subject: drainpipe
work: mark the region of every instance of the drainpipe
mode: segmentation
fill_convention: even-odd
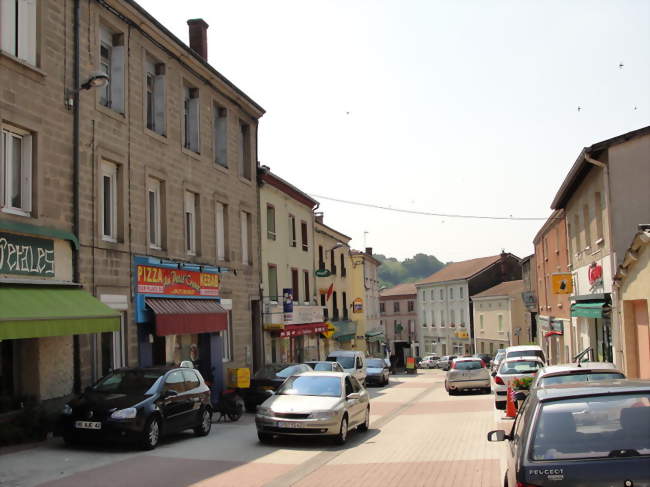
[[[80,110],[79,106],[80,76],[80,0],[75,0],[74,7],[74,55],[73,108],[73,233],[79,242],[80,234],[80,210],[79,206],[80,200],[79,189],[80,157]],[[73,280],[76,284],[80,282],[80,253],[78,249],[73,248]]]

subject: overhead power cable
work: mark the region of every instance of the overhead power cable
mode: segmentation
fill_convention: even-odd
[[[527,217],[497,216],[471,215],[439,213],[427,211],[396,208],[389,206],[353,201],[321,195],[313,194],[309,195],[315,198],[351,205],[396,212],[401,213],[429,216],[452,218],[474,219],[495,220],[528,221],[545,221],[549,218],[537,217]]]

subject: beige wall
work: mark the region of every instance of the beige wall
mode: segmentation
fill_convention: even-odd
[[[383,304],[385,311],[380,314],[380,319],[383,323],[383,327],[387,340],[392,343],[395,340],[401,340],[410,341],[411,334],[409,327],[409,321],[414,332],[417,325],[416,300],[416,294],[408,296],[380,296],[380,304]],[[402,324],[402,329],[401,333],[395,333],[395,323]],[[408,312],[408,303],[411,302],[413,307],[413,311]],[[394,303],[399,303],[399,311],[394,311]],[[415,333],[413,333],[413,339],[415,339]]]

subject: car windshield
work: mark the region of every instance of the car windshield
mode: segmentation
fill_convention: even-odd
[[[533,373],[543,366],[540,362],[534,361],[529,361],[521,360],[519,361],[508,361],[504,362],[500,369],[499,374],[501,375],[518,374],[522,374]]]
[[[502,353],[497,353],[494,360],[497,361],[501,361],[505,355],[505,353],[501,352]]]
[[[316,371],[331,371],[333,370],[332,363],[328,362],[320,362],[313,364],[309,364],[313,365],[313,369]]]
[[[355,358],[351,356],[342,356],[338,357],[328,357],[327,359],[328,361],[332,361],[340,363],[343,368],[346,369],[350,369],[355,368]]]
[[[254,374],[254,379],[272,379],[278,376],[283,377],[287,377],[292,374],[290,372],[285,375],[280,375],[286,370],[296,366],[295,365],[281,364],[270,364],[265,366],[259,370]]]
[[[159,384],[164,374],[164,371],[134,370],[119,370],[111,373],[100,380],[96,385],[91,388],[93,392],[117,394],[149,395],[153,394],[158,390]]]
[[[341,381],[339,377],[323,376],[319,377],[315,376],[292,376],[286,380],[282,386],[277,391],[276,395],[291,395],[314,396],[341,397]]]
[[[650,393],[638,393],[576,398],[550,402],[543,405],[535,427],[530,456],[532,460],[546,460],[612,457],[650,455],[650,435],[648,429],[650,422]]]
[[[372,368],[381,368],[385,367],[385,363],[383,359],[368,359],[367,362],[367,367]]]
[[[576,373],[575,372],[565,375],[557,375],[540,378],[540,385],[545,386],[559,384],[581,382],[588,382],[604,380],[623,379],[626,377],[621,373],[615,372]]]
[[[538,357],[544,361],[544,353],[540,350],[521,350],[515,351],[507,352],[507,359],[513,358],[522,357],[532,357],[530,356]]]
[[[476,360],[477,361],[456,361],[455,364],[454,369],[457,370],[473,370],[480,369],[482,368],[482,364],[480,361]]]

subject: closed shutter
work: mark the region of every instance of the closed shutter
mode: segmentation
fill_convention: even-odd
[[[36,65],[36,0],[18,0],[18,50],[17,57],[24,60],[33,65]],[[7,4],[12,2],[3,2]]]
[[[165,78],[164,74],[157,74],[155,78],[153,95],[154,99],[154,127],[156,132],[161,135],[166,135],[165,118],[165,109],[166,105],[165,100]],[[158,71],[157,67],[156,71]]]
[[[125,104],[124,99],[125,95],[124,68],[124,46],[119,46],[113,45],[111,52],[111,76],[110,84],[111,94],[111,108],[120,113],[124,113],[124,108]]]
[[[29,135],[26,135],[22,137],[21,171],[22,175],[21,189],[22,195],[21,201],[22,209],[27,212],[32,212],[32,158],[33,150],[32,152],[33,136]]]
[[[197,97],[189,99],[189,118],[188,122],[189,142],[189,148],[193,151],[199,153],[199,100],[198,95]]]
[[[0,0],[0,48],[4,51],[16,56],[17,56],[16,45],[16,23],[15,21],[17,13],[16,8],[16,3],[13,1]]]

